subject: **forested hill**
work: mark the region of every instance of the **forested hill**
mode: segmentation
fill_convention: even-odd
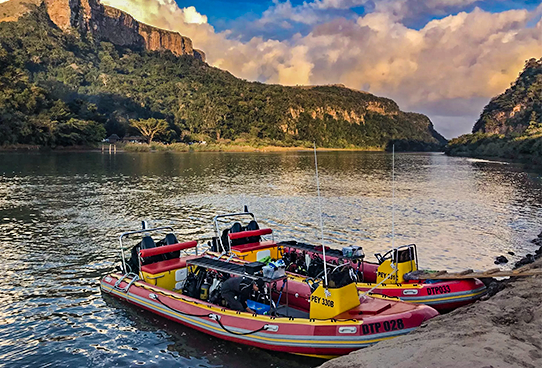
[[[453,155],[512,158],[527,158],[542,162],[542,58],[538,60],[533,58],[526,61],[524,69],[508,90],[492,99],[484,109],[479,119],[474,126],[473,133],[451,140],[446,148],[447,153]]]
[[[484,109],[479,119],[474,126],[473,133],[503,134],[508,135],[515,133],[520,134],[526,134],[529,129],[540,128],[542,115],[542,57],[539,61],[533,58],[527,61],[524,69],[510,88],[500,95],[492,99]]]
[[[130,121],[153,118],[166,120],[169,129],[156,138],[165,141],[257,139],[284,145],[296,145],[314,141],[321,147],[385,147],[392,139],[399,142],[399,148],[433,149],[446,141],[434,129],[429,119],[425,115],[401,112],[394,101],[338,86],[326,86],[299,88],[248,82],[234,77],[230,73],[211,67],[198,58],[188,55],[177,56],[169,51],[151,51],[135,47],[122,47],[73,30],[64,32],[53,23],[43,4],[16,21],[0,23],[0,144],[31,144],[48,146],[92,144],[113,133],[122,136],[135,133],[130,126]]]

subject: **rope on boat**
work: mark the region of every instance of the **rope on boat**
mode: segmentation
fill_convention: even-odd
[[[267,330],[268,326],[269,325],[264,325],[259,329],[253,331],[242,333],[231,331],[224,326],[221,321],[220,318],[216,318],[216,317],[220,317],[215,315],[215,317],[208,317],[210,318],[217,321],[222,328],[223,329],[227,332],[234,335],[249,335],[265,330]]]
[[[200,315],[183,312],[173,308],[169,306],[162,301],[160,299],[157,294],[150,294],[150,298],[155,300],[167,308],[177,313],[188,316],[194,317],[205,318],[203,317],[208,317],[212,314],[204,314]]]
[[[208,318],[217,322],[223,330],[231,334],[236,335],[250,335],[268,329],[267,323],[260,328],[256,330],[242,333],[229,330],[226,326],[225,327],[221,321],[220,316],[212,313],[199,315],[183,312],[169,306],[162,301],[160,299],[157,294],[150,294],[155,296],[154,297],[150,296],[152,299],[156,300],[161,304],[167,308],[177,313],[188,316],[202,318]]]

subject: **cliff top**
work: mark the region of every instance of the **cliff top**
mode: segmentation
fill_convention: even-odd
[[[493,134],[528,134],[532,131],[539,132],[542,127],[542,58],[538,59],[533,58],[526,61],[524,69],[520,74],[515,82],[504,92],[498,96],[494,97],[485,107],[479,119],[474,126],[473,133],[479,132]]]
[[[105,40],[120,46],[131,46],[142,47],[150,51],[168,50],[177,55],[191,55],[205,62],[205,54],[193,48],[192,40],[177,32],[159,28],[137,21],[129,14],[116,8],[101,4],[99,0],[79,0],[75,1],[65,0],[10,0],[0,4],[0,22],[6,22],[15,21],[32,10],[32,5],[39,6],[45,2],[50,19],[61,29],[76,28],[83,33],[92,32],[98,40]]]

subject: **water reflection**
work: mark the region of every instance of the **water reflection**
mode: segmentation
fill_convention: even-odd
[[[317,203],[312,152],[287,152],[254,154],[235,153],[135,154],[104,155],[97,153],[30,154],[0,153],[0,248],[2,252],[0,298],[0,361],[12,366],[118,366],[251,367],[256,357],[265,366],[307,367],[319,364],[313,360],[238,346],[190,330],[101,295],[98,288],[98,278],[111,270],[118,258],[116,235],[123,230],[138,228],[142,218],[158,224],[175,224],[183,241],[212,235],[211,218],[218,213],[239,211],[246,203],[263,225],[273,227],[277,239],[295,239],[313,242],[319,238]],[[496,255],[512,250],[520,256],[535,248],[528,242],[542,230],[540,174],[535,171],[524,172],[521,166],[449,157],[438,154],[399,154],[396,159],[396,199],[391,198],[391,156],[384,153],[326,152],[319,155],[326,243],[338,247],[354,244],[363,245],[366,254],[385,251],[391,244],[391,216],[395,209],[396,244],[418,243],[420,262],[424,268],[475,269],[491,268]]]

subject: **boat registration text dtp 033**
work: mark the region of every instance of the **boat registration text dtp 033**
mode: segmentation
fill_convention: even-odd
[[[429,295],[433,295],[450,293],[451,291],[450,286],[448,285],[441,285],[443,286],[431,287],[427,288],[427,294]]]

